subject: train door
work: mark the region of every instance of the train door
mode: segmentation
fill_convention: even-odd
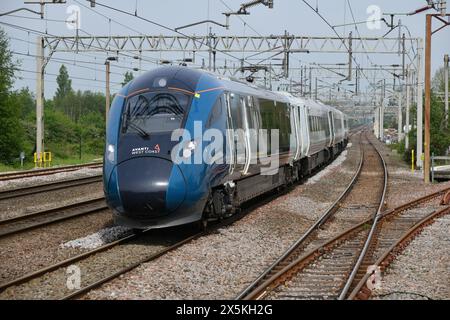
[[[247,144],[245,130],[245,124],[243,110],[245,108],[242,104],[242,100],[243,101],[239,95],[230,92],[229,97],[229,119],[231,126],[231,138],[230,143],[232,146],[233,155],[232,159],[233,163],[233,170],[235,174],[232,178],[238,178],[244,171],[246,166],[248,153],[247,148]]]
[[[303,143],[302,142],[301,127],[300,118],[301,120],[300,111],[300,106],[296,105],[292,105],[292,114],[291,119],[293,119],[294,124],[295,136],[296,148],[295,150],[294,161],[297,161],[301,156],[302,147]]]
[[[250,102],[248,98],[249,97],[239,96],[239,106],[238,104],[240,115],[241,113],[242,124],[241,126],[244,132],[243,133],[244,136],[242,138],[244,139],[243,144],[244,149],[243,153],[244,159],[243,158],[244,164],[242,171],[242,174],[245,175],[248,173],[249,168],[252,154],[251,141],[250,133],[251,123],[251,116],[248,111],[250,110],[249,106]]]
[[[330,138],[329,145],[333,145],[335,140],[335,131],[334,120],[334,116],[331,110],[327,113],[329,114],[329,125],[331,133],[330,134]]]
[[[302,144],[302,150],[303,156],[307,156],[309,152],[310,146],[310,138],[308,112],[307,107],[304,103],[300,108],[300,121],[303,125],[299,128],[301,128]]]
[[[260,127],[260,121],[261,123],[258,107],[258,100],[252,96],[246,96],[246,121],[248,129],[249,151],[249,168],[245,172],[245,174],[250,173],[258,173],[258,131]]]
[[[234,130],[232,118],[231,107],[231,100],[230,93],[226,93],[225,95],[227,114],[227,131],[226,129],[227,137],[227,156],[226,158],[229,165],[229,175],[233,175],[235,168],[235,159],[234,136],[233,132]]]

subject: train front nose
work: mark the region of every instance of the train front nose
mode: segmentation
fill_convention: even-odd
[[[178,166],[168,160],[156,157],[140,157],[128,160],[119,164],[117,170],[120,195],[125,215],[135,218],[148,219],[160,217],[168,214],[178,208],[183,202],[186,192],[186,185],[181,171]]]

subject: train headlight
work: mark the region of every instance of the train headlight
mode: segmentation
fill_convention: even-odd
[[[106,158],[109,162],[114,163],[115,159],[115,146],[111,144],[108,144],[106,151]]]
[[[192,153],[195,149],[197,145],[197,143],[196,142],[192,140],[193,141],[188,142],[186,146],[183,149],[183,157],[185,158],[189,158],[192,154]]]

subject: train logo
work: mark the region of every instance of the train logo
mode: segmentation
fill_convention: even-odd
[[[152,154],[156,154],[160,153],[160,148],[159,144],[156,144],[153,149],[152,149],[148,147],[143,147],[133,148],[131,151],[131,155],[135,155]]]

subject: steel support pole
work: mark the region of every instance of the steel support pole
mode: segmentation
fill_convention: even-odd
[[[403,96],[402,92],[403,90],[403,86],[404,85],[400,84],[400,90],[398,96],[398,142],[401,142],[403,139],[403,126],[402,107],[402,102]]]
[[[377,139],[380,138],[380,126],[379,122],[380,116],[380,107],[378,107],[375,109],[374,118],[374,133]]]
[[[423,167],[422,152],[423,154],[423,73],[422,69],[423,47],[423,40],[419,38],[418,42],[417,65],[417,93],[416,91],[417,96],[416,101],[417,99],[417,120],[416,135],[417,139],[416,144],[417,155],[416,160],[416,167],[422,169]]]
[[[384,79],[383,81],[383,85],[381,89],[381,95],[380,93],[381,98],[381,102],[379,124],[379,136],[381,141],[384,141],[384,122],[385,104],[385,89],[386,84]]]
[[[449,73],[449,58],[448,54],[445,54],[444,59],[444,96],[445,116],[445,125],[446,129],[448,127],[449,109],[449,103],[448,99],[449,99],[448,95],[449,85],[448,81]]]
[[[310,66],[309,69],[309,97],[312,98],[312,71]]]
[[[105,107],[105,123],[106,129],[108,126],[108,121],[110,102],[110,61],[106,61],[105,63],[106,67],[106,83],[105,102],[106,100]]]
[[[381,102],[380,110],[379,121],[379,137],[381,141],[384,141],[384,112],[385,114],[384,98]]]
[[[349,40],[348,38],[349,44],[348,50],[349,52],[348,69],[348,75],[347,80],[350,81],[351,81],[352,77],[352,58],[353,60],[352,53],[353,55],[352,48],[352,32],[350,32],[349,35]]]
[[[316,76],[315,81],[315,100],[319,99],[318,98],[318,86],[317,88],[318,84],[318,80]]]
[[[41,163],[44,149],[44,122],[43,115],[44,93],[44,42],[43,37],[38,37],[37,40],[36,72],[37,76],[36,89],[36,145],[37,163]]]
[[[425,91],[424,130],[424,166],[423,164],[424,172],[424,182],[429,184],[430,180],[430,120],[431,98],[431,44],[432,30],[431,32],[432,24],[432,15],[427,13],[426,18],[426,33],[425,56]]]
[[[409,82],[410,76],[409,69],[407,69],[406,72],[406,109],[405,128],[405,149],[408,150],[409,148],[409,136],[410,116],[410,80]]]

